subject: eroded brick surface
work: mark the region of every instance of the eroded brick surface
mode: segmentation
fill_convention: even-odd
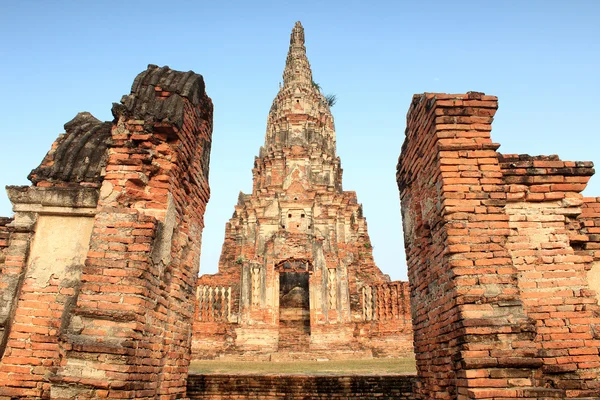
[[[467,95],[432,94],[416,95],[408,113],[406,137],[398,165],[398,174],[409,275],[419,381],[416,394],[422,398],[594,398],[600,395],[598,372],[600,365],[597,303],[585,277],[591,258],[578,253],[572,245],[582,204],[586,204],[580,195],[593,171],[591,162],[563,162],[555,156],[500,155],[490,137],[491,123],[497,108],[497,98],[470,91]]]
[[[375,266],[366,222],[355,193],[342,190],[342,169],[337,155],[333,117],[326,99],[314,83],[304,44],[304,30],[298,22],[292,32],[289,51],[283,76],[283,84],[272,105],[268,118],[265,143],[254,163],[252,194],[240,193],[233,217],[227,224],[218,274],[200,277],[197,295],[198,311],[195,320],[193,344],[194,357],[205,358],[225,354],[259,358],[278,353],[273,357],[303,357],[291,353],[323,352],[313,357],[368,357],[374,352],[378,355],[407,355],[412,349],[407,283],[393,282]]]
[[[571,225],[573,228],[570,235],[571,244],[577,254],[584,256],[588,262],[586,266],[588,281],[591,289],[595,291],[596,297],[600,303],[600,197],[587,197],[583,199],[582,212],[575,221],[571,220]]]

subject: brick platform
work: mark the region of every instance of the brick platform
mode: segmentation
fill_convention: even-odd
[[[335,399],[412,399],[412,387],[415,381],[415,376],[394,374],[374,376],[368,375],[347,375],[343,376],[319,375],[314,376],[304,375],[244,375],[210,374],[202,375],[190,374],[188,381],[188,397],[192,400],[208,399],[212,400],[223,399]]]

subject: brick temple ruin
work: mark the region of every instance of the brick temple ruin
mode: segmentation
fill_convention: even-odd
[[[213,110],[200,75],[151,66],[134,80],[131,93],[112,106],[114,121],[103,122],[84,112],[69,122],[38,168],[29,175],[32,186],[7,186],[15,216],[0,219],[0,400],[117,398],[122,399],[235,398],[314,398],[491,399],[600,399],[600,199],[580,195],[594,172],[592,162],[561,161],[557,156],[502,155],[490,135],[498,98],[481,93],[453,94],[427,93],[414,96],[407,117],[406,137],[397,168],[410,286],[410,299],[417,376],[189,376],[188,368],[192,355],[293,353],[296,340],[312,351],[395,354],[403,351],[405,343],[398,339],[403,324],[405,285],[388,281],[374,265],[365,222],[354,193],[341,191],[341,164],[335,154],[333,120],[328,106],[312,81],[299,24],[294,29],[282,87],[270,112],[265,145],[255,163],[253,193],[241,196],[227,230],[218,274],[197,279],[204,211],[209,197],[208,178]]]
[[[291,34],[289,50],[283,74],[283,83],[273,102],[268,116],[265,142],[254,162],[252,194],[240,193],[234,213],[227,225],[217,274],[199,278],[192,350],[195,358],[211,358],[218,354],[248,358],[276,359],[289,358],[369,358],[375,355],[406,355],[412,352],[412,333],[410,319],[408,282],[392,282],[375,266],[366,222],[355,192],[343,191],[340,159],[336,154],[336,136],[333,117],[327,100],[313,80],[304,42],[304,29],[297,22]]]

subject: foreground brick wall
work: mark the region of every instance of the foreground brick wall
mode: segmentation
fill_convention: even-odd
[[[110,133],[110,123],[103,123],[88,113],[81,113],[65,125],[66,133],[58,138],[40,166],[29,175],[34,185],[30,187],[6,187],[15,212],[14,219],[4,227],[5,246],[0,289],[2,301],[0,308],[2,335],[0,347],[0,396],[19,397],[49,396],[48,378],[60,364],[59,337],[72,307],[91,232],[100,183],[100,172],[104,164],[103,148]]]
[[[472,92],[465,95],[428,94],[415,96],[407,117],[406,137],[399,160],[397,177],[400,191],[409,274],[416,354],[419,379],[417,394],[421,398],[574,398],[600,395],[597,378],[600,365],[597,304],[585,278],[587,259],[575,254],[569,240],[568,223],[581,213],[582,198],[580,194],[593,171],[590,163],[563,162],[554,157],[503,156],[496,152],[499,146],[490,140],[491,123],[497,108],[497,98]]]
[[[249,374],[239,375],[215,374],[190,375],[188,383],[188,394],[191,399],[323,399],[367,399],[371,398],[394,399],[413,399],[412,388],[415,380],[415,376],[389,374],[380,376],[370,375],[329,376],[323,375],[318,376],[296,375],[253,375]]]
[[[13,323],[5,333],[7,343],[0,366],[0,398],[24,397],[37,398],[184,398],[188,366],[194,291],[198,272],[204,209],[209,196],[208,171],[212,126],[212,103],[205,93],[202,77],[192,72],[183,73],[150,65],[134,82],[131,94],[113,107],[114,123],[103,123],[84,112],[65,126],[67,134],[59,138],[40,166],[29,175],[35,186],[9,189],[9,195],[16,211],[3,268],[25,273],[22,282],[9,281],[1,295],[12,298],[9,314],[14,315]],[[50,249],[59,248],[50,269],[44,263]]]
[[[89,237],[85,237],[85,232],[71,232],[89,224],[90,217],[76,214],[84,208],[86,200],[77,200],[72,191],[67,189],[56,191],[26,187],[22,188],[8,188],[9,197],[15,206],[15,219],[9,225],[10,236],[4,262],[2,279],[1,296],[3,300],[2,309],[5,320],[0,368],[0,398],[37,398],[49,395],[49,384],[47,378],[59,364],[58,336],[63,323],[63,317],[69,310],[74,292],[73,278],[77,278],[86,249],[77,250]],[[55,216],[32,212],[34,208],[57,207],[57,201],[67,205],[75,211],[72,215],[63,217],[67,223],[62,231],[54,229],[48,224]],[[43,254],[48,245],[66,238],[61,249],[72,255],[58,251],[51,254]],[[34,236],[43,232],[49,235],[34,241]],[[73,234],[80,236],[74,239]]]

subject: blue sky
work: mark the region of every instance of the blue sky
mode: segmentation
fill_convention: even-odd
[[[202,252],[201,273],[215,273],[226,225],[240,190],[250,193],[253,161],[264,138],[268,110],[278,89],[294,21],[300,20],[305,27],[307,52],[315,79],[327,93],[335,93],[339,99],[334,108],[338,150],[344,170],[344,190],[356,190],[368,222],[376,263],[395,280],[406,278],[395,167],[404,135],[406,113],[413,93],[480,91],[498,96],[500,105],[491,134],[503,153],[558,154],[565,160],[591,160],[600,166],[600,130],[597,120],[600,108],[600,1],[370,1],[160,1],[0,1],[0,75],[2,79],[0,106],[2,153],[0,160],[0,185],[27,184],[26,176],[41,160],[65,124],[80,111],[89,111],[101,120],[111,120],[110,105],[129,93],[134,77],[150,63],[202,74],[215,107],[210,181],[212,194],[207,210]],[[584,194],[600,196],[600,177],[594,177]],[[0,194],[0,215],[12,215],[9,201]]]

